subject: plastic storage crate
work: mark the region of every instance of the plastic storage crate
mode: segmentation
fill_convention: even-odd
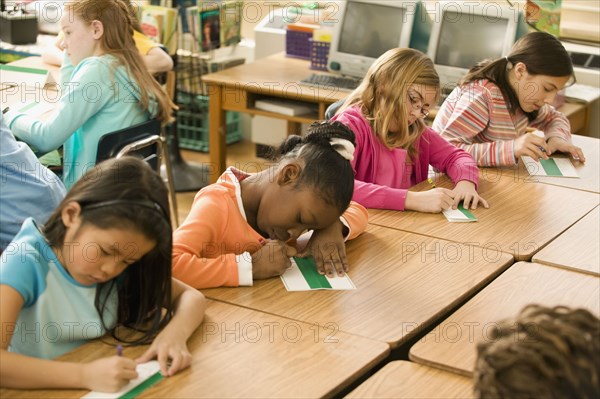
[[[209,128],[208,97],[204,95],[195,95],[183,92],[178,92],[177,101],[180,108],[177,112],[177,131],[179,144],[180,148],[204,152],[209,152]],[[242,138],[240,122],[240,114],[236,112],[228,112],[226,114],[226,143],[230,144],[238,141]]]
[[[288,28],[286,31],[286,56],[310,60],[311,56],[311,47],[309,39],[312,39],[313,32],[293,30]]]
[[[311,39],[309,40],[311,49],[310,54],[310,59],[311,63],[310,68],[314,70],[321,70],[326,71],[327,69],[329,52],[330,46],[330,42],[318,41]]]

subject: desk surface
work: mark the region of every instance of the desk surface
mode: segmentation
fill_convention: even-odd
[[[385,344],[339,332],[333,336],[325,329],[222,303],[209,301],[205,320],[187,344],[194,357],[191,367],[167,379],[162,380],[143,393],[140,397],[173,398],[232,398],[236,397],[255,398],[273,397],[284,398],[306,398],[331,397],[350,384],[384,358],[390,350]],[[50,390],[22,391],[2,389],[0,396],[16,398],[78,398],[87,392],[81,390]],[[64,360],[83,362],[114,354],[115,347],[95,341],[64,356]],[[132,357],[140,355],[146,347],[125,348],[124,353]]]
[[[519,262],[512,266],[442,323],[437,326],[410,349],[410,359],[419,363],[444,369],[469,376],[472,372],[476,356],[476,344],[483,339],[490,339],[491,330],[498,321],[516,316],[525,305],[535,303],[547,306],[561,305],[586,308],[596,315],[600,315],[600,278],[553,267],[534,263]]]
[[[481,207],[471,212],[479,219],[475,223],[449,223],[442,214],[428,214],[409,211],[369,210],[369,223],[452,241],[467,243],[485,248],[498,250],[512,254],[516,260],[530,260],[534,253],[547,244],[597,206],[600,198],[598,194],[564,188],[546,184],[532,184],[497,174],[480,178],[479,192],[490,204],[489,210]],[[441,187],[452,188],[452,182],[446,176],[440,175],[436,177],[436,184]],[[413,188],[418,191],[430,189],[426,181]]]
[[[357,238],[347,243],[347,253],[350,266],[349,275],[358,289],[349,291],[322,291],[288,292],[279,278],[257,281],[253,287],[225,288],[202,290],[207,297],[249,308],[309,323],[314,323],[334,329],[389,343],[393,347],[398,346],[422,329],[434,323],[443,315],[494,278],[512,263],[513,258],[509,255],[417,235],[377,226],[369,225],[367,231]]]
[[[600,276],[600,247],[598,243],[600,242],[600,208],[596,207],[595,209],[579,221],[544,248],[535,255],[532,260],[538,263],[546,264]]]
[[[348,96],[349,92],[341,91],[335,88],[321,88],[302,85],[298,82],[316,72],[310,69],[310,61],[287,57],[283,53],[279,53],[274,55],[211,74],[204,75],[202,79],[205,83],[214,84],[230,88],[238,88],[266,95],[291,99],[314,102],[327,102],[332,103]],[[327,72],[318,72],[324,74]]]
[[[496,168],[480,168],[482,178],[494,180],[500,172],[504,176],[512,178],[524,180],[528,183],[542,183],[592,192],[596,193],[600,193],[600,139],[577,135],[573,135],[573,143],[582,149],[586,157],[586,163],[578,162],[571,160],[580,178],[569,178],[534,176],[530,176],[521,160],[514,167]],[[554,157],[567,157],[567,155],[557,153]]]
[[[463,398],[474,398],[472,379],[464,376],[406,361],[393,361],[386,365],[349,394],[346,398],[366,399],[371,398],[405,398],[409,399],[420,398],[436,399]]]

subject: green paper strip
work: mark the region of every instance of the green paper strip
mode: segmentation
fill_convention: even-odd
[[[48,73],[48,70],[41,69],[35,68],[23,67],[11,65],[0,64],[0,70],[3,70],[17,72],[21,72],[34,74],[45,75]]]
[[[547,160],[540,158],[539,161],[547,175],[550,176],[563,176],[559,168],[556,164],[555,160],[552,157]]]
[[[458,204],[457,209],[459,210],[470,219],[476,220],[476,217],[468,210],[463,207],[463,203],[462,202]]]
[[[160,371],[159,371],[147,379],[142,383],[129,391],[122,395],[119,399],[131,399],[135,398],[143,392],[158,382],[163,379],[163,377]]]
[[[323,288],[332,288],[329,282],[325,276],[318,273],[314,259],[312,257],[306,258],[293,257],[296,263],[303,276],[307,282],[310,288],[314,289]]]

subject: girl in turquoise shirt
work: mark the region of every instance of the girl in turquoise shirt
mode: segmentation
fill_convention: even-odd
[[[61,98],[53,114],[44,121],[16,110],[6,113],[6,120],[13,134],[33,147],[41,154],[64,145],[63,180],[68,189],[95,163],[98,141],[105,134],[134,125],[152,118],[157,118],[164,124],[171,120],[171,113],[175,106],[161,87],[148,72],[133,40],[133,27],[127,6],[122,0],[79,0],[65,4],[65,13],[61,21],[61,27],[64,34],[63,46],[65,59],[61,71]]]

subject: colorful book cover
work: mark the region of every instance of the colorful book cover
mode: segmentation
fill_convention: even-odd
[[[155,41],[163,45],[170,54],[175,54],[177,50],[177,22],[178,18],[177,9],[173,8],[159,6],[147,5],[141,7],[141,18],[140,23],[142,27],[143,33]]]
[[[242,10],[243,4],[239,1],[229,1],[222,4],[221,32],[221,46],[228,46],[236,44],[241,41],[241,32]]]
[[[200,15],[200,43],[202,51],[209,51],[220,48],[221,44],[220,31],[220,8],[205,9],[203,6],[199,11]]]
[[[526,11],[526,20],[528,24],[534,27],[538,30],[546,32],[558,37],[560,32],[561,0],[527,0],[525,7]]]

